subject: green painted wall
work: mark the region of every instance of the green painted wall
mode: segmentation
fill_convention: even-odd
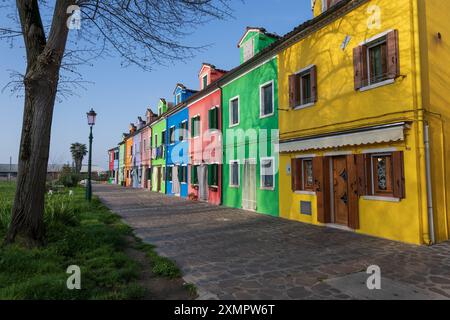
[[[154,148],[159,147],[163,143],[162,138],[162,132],[166,130],[166,118],[161,118],[160,120],[151,125],[152,129],[152,147]],[[160,166],[165,169],[166,163],[165,154],[162,159],[152,159],[152,169],[153,167],[152,176],[152,191],[157,191],[157,172],[155,167]],[[165,178],[163,177],[161,184],[161,188],[160,192],[164,194],[166,190],[165,185]],[[157,141],[155,140],[157,136]],[[163,168],[162,171],[163,173]]]
[[[275,156],[275,168],[278,169],[278,159],[271,147],[271,129],[278,129],[278,72],[277,57],[266,63],[243,76],[224,86],[222,90],[223,122],[224,159],[223,172],[223,205],[238,208],[242,208],[242,193],[243,159],[240,159],[240,186],[237,188],[230,187],[230,166],[228,160],[236,157],[231,156],[231,150],[237,152],[238,146],[227,139],[227,130],[246,129],[256,129],[259,134],[259,129],[268,129],[267,139],[265,141],[267,148],[267,155],[262,156]],[[257,212],[277,216],[279,212],[278,181],[278,173],[277,169],[274,179],[274,190],[262,190],[260,187],[260,161],[261,151],[256,143],[257,150],[256,181],[256,190]],[[274,115],[264,118],[260,118],[260,86],[270,81],[273,81],[274,89]],[[240,124],[230,129],[230,121],[229,104],[230,100],[239,95],[240,105]],[[247,137],[244,144],[245,146],[245,158],[249,157],[250,142]]]
[[[119,185],[122,184],[124,175],[125,157],[125,144],[121,144],[119,147],[119,177],[118,181]]]

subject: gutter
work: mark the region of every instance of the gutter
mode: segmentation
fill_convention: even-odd
[[[434,213],[433,200],[432,185],[430,159],[430,152],[429,131],[429,127],[428,123],[424,123],[424,134],[425,156],[426,168],[427,190],[427,209],[429,229],[429,235],[431,244],[435,244],[436,242],[434,223]]]

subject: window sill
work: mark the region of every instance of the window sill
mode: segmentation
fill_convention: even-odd
[[[363,196],[362,199],[370,201],[380,201],[389,202],[393,202],[397,203],[401,201],[401,199],[392,197],[374,196]]]
[[[239,123],[234,124],[230,125],[229,124],[229,128],[231,128],[239,126]]]
[[[274,116],[274,112],[271,113],[266,115],[264,115],[260,114],[260,119],[268,118]]]
[[[299,110],[312,107],[313,106],[317,103],[313,102],[311,103],[309,103],[297,106],[292,109],[294,110]]]
[[[316,192],[312,191],[295,191],[295,194],[300,195],[305,195],[316,196]]]
[[[239,185],[229,185],[230,188],[236,188],[236,189],[240,187]]]
[[[359,91],[362,92],[368,91],[380,87],[388,85],[395,83],[395,79],[390,79],[370,85],[360,88]]]
[[[260,187],[260,190],[269,191],[273,191],[276,189],[273,187]]]

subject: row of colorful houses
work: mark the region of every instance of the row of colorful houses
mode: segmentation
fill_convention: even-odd
[[[110,169],[113,182],[129,187],[149,189],[154,192],[248,210],[283,218],[416,244],[432,244],[449,239],[450,213],[447,200],[450,195],[450,171],[447,165],[450,154],[450,127],[445,124],[449,119],[450,55],[449,22],[446,16],[450,11],[450,3],[438,0],[324,0],[312,2],[314,17],[283,36],[267,32],[264,28],[248,27],[239,42],[240,65],[228,72],[205,62],[198,73],[199,89],[191,90],[180,84],[176,85],[172,100],[160,99],[155,112],[148,108],[145,121],[140,118],[132,124],[117,147],[110,150]]]

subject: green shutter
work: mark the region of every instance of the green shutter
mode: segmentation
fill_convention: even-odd
[[[214,129],[218,129],[218,108],[214,108],[213,111],[214,125]]]
[[[208,185],[211,186],[212,184],[212,165],[208,165]]]
[[[211,129],[212,127],[213,122],[211,109],[209,110],[208,111],[208,128]]]

